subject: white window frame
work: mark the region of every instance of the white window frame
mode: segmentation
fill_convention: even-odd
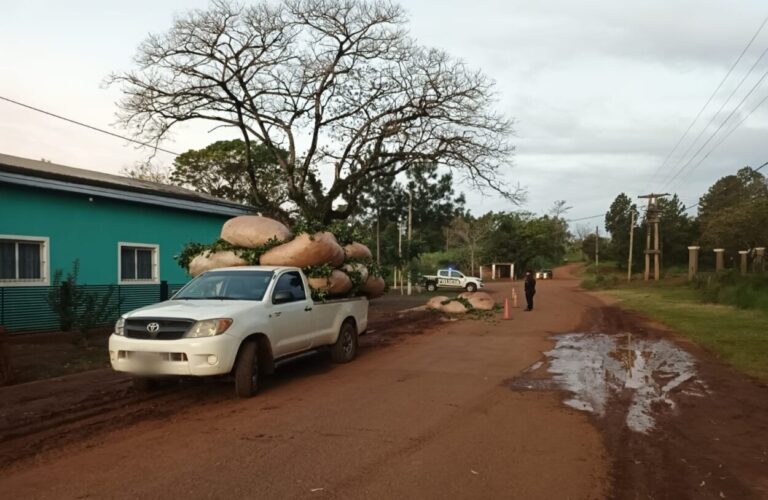
[[[121,285],[144,284],[155,284],[160,283],[160,273],[159,256],[160,248],[158,244],[154,244],[127,242],[118,242],[117,249],[117,282]],[[134,248],[147,249],[152,251],[152,279],[147,280],[143,279],[123,280],[121,269],[122,263],[121,252],[123,247],[129,247]]]
[[[12,235],[0,234],[0,240],[11,240],[16,242],[29,243],[37,243],[41,245],[40,258],[40,269],[41,275],[40,279],[16,279],[10,280],[0,279],[0,287],[31,286],[50,286],[50,274],[49,270],[50,264],[50,238],[41,236]],[[16,274],[18,277],[18,248],[17,246],[16,257]]]

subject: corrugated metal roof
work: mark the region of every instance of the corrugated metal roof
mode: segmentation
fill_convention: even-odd
[[[137,179],[95,171],[71,167],[47,162],[34,160],[0,153],[0,172],[6,172],[44,179],[49,179],[71,183],[108,188],[114,190],[143,193],[174,199],[186,200],[227,209],[227,211],[242,213],[253,212],[255,208],[176,186]],[[39,186],[55,190],[58,183],[47,183]]]

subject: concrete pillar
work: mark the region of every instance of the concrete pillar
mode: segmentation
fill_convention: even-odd
[[[738,252],[740,256],[740,271],[742,275],[746,275],[747,273],[747,256],[749,252],[748,250],[743,250]]]
[[[691,280],[698,275],[698,253],[701,247],[697,246],[688,246],[689,254],[688,280]]]
[[[712,250],[715,252],[716,258],[716,266],[715,270],[718,271],[722,271],[724,268],[724,253],[725,249],[721,248],[717,249]]]
[[[761,272],[765,272],[765,247],[755,247],[755,258],[754,262],[755,270]]]
[[[496,278],[496,263],[492,264],[492,279],[495,280]]]

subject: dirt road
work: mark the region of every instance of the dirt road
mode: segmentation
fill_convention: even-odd
[[[4,402],[0,415],[0,452],[6,468],[0,472],[0,489],[7,498],[406,498],[761,498],[766,491],[763,472],[768,456],[763,446],[768,408],[766,387],[734,374],[691,345],[684,346],[696,359],[695,365],[708,384],[699,394],[692,391],[697,377],[681,378],[673,394],[677,410],[651,405],[655,426],[646,432],[627,430],[629,398],[613,397],[602,414],[576,410],[562,403],[568,396],[545,370],[551,362],[542,353],[560,352],[555,334],[600,331],[616,335],[629,330],[644,338],[675,338],[634,316],[606,306],[598,297],[577,290],[577,282],[558,270],[556,281],[540,282],[535,312],[513,311],[512,321],[482,319],[442,322],[430,315],[399,316],[386,311],[375,321],[356,362],[336,367],[322,357],[307,358],[280,369],[257,398],[236,400],[229,386],[216,382],[173,387],[152,396],[135,395],[122,378],[105,371],[62,380],[61,394],[80,394],[83,400],[59,399],[42,385],[28,384],[0,392]],[[499,299],[510,291],[511,283],[490,286]],[[727,390],[717,401],[710,394]]]

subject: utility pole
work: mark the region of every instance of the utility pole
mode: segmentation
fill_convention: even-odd
[[[635,219],[635,211],[631,209],[631,220],[630,229],[629,248],[628,265],[627,276],[627,281],[630,282],[631,280],[632,265],[633,251],[633,242]]]
[[[660,252],[659,225],[660,211],[658,208],[658,199],[669,196],[669,192],[660,194],[651,193],[647,195],[642,195],[637,198],[648,199],[648,205],[646,211],[646,219],[647,227],[645,257],[645,264],[644,281],[650,280],[650,258],[652,254],[654,258],[654,280],[658,281],[660,277]]]
[[[376,259],[377,265],[381,266],[380,253],[380,220],[381,214],[380,216],[380,211],[377,207],[376,235]]]
[[[402,276],[402,222],[398,219],[397,229],[398,231],[398,250],[399,264],[398,269],[399,267],[400,283],[400,289],[401,295],[403,295]]]
[[[596,224],[595,252],[595,271],[597,275],[599,271],[599,228]]]
[[[409,297],[412,293],[411,276],[410,268],[411,260],[411,252],[412,230],[412,193],[409,189],[408,193],[409,197],[408,220],[408,236],[407,234],[408,242],[408,258],[407,271],[408,275],[407,280],[407,294]]]

